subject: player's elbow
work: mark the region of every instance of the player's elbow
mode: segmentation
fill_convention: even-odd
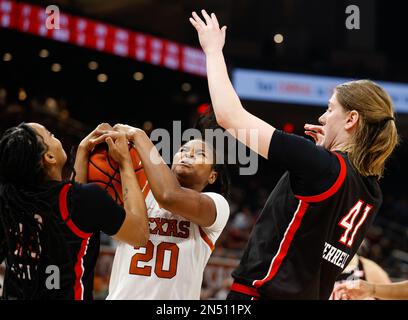
[[[219,126],[225,129],[229,127],[230,127],[230,120],[231,118],[227,111],[221,110],[220,111],[216,111],[215,114],[216,121]]]
[[[128,244],[132,246],[142,246],[146,245],[146,244],[149,239],[149,233],[150,235],[149,227],[147,219],[147,216],[142,218],[131,210],[126,210],[126,215],[125,220],[122,225],[118,232],[114,237],[116,239],[120,241]]]
[[[146,221],[138,223],[136,232],[134,232],[135,237],[133,240],[133,246],[145,246],[147,243],[149,239],[150,234],[149,227],[147,220]]]
[[[140,232],[138,237],[135,241],[134,245],[132,246],[145,246],[147,243],[149,239],[149,231],[147,227],[146,230]]]
[[[147,237],[140,235],[135,235],[126,241],[123,242],[125,242],[129,245],[133,247],[137,247],[144,246],[146,245],[148,241],[148,237]]]
[[[217,123],[219,126],[225,129],[234,129],[238,126],[242,125],[242,121],[240,124],[240,119],[244,119],[243,118],[242,108],[235,108],[231,110],[227,108],[221,108],[214,112]]]
[[[146,245],[149,239],[149,233],[148,228],[138,227],[135,231],[128,239],[127,243],[133,247],[144,246]]]

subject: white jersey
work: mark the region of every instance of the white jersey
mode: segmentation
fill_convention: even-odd
[[[215,243],[226,225],[230,212],[228,202],[220,194],[209,192],[205,194],[213,199],[217,210],[216,219],[213,225],[209,227],[201,227],[182,217],[160,208],[150,191],[145,199],[148,210],[150,237],[146,246],[134,248],[121,242],[116,249],[110,280],[108,300],[123,299],[140,300],[147,299],[151,300],[160,299],[165,300],[200,299],[200,294],[204,269],[214,248]]]

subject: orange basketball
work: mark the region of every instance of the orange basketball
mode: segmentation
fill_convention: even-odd
[[[95,183],[105,189],[109,194],[119,205],[123,206],[123,196],[120,175],[119,165],[109,156],[107,144],[99,144],[94,150],[89,157],[88,172],[88,183]],[[147,180],[141,161],[137,152],[133,146],[129,143],[129,149],[131,156],[134,169],[136,174],[136,178],[145,198],[146,198],[149,188]]]

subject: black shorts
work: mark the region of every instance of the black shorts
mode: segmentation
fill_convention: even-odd
[[[231,287],[231,291],[229,293],[227,297],[227,300],[259,300],[260,296],[256,288],[248,286],[235,282],[234,282]]]
[[[242,293],[234,291],[230,291],[226,299],[227,300],[249,300],[256,299],[255,297]]]

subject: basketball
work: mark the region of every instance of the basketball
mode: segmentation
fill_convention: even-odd
[[[107,143],[105,144],[98,145],[91,154],[89,158],[88,171],[88,183],[95,183],[105,189],[108,193],[119,205],[123,206],[123,197],[119,166],[109,155]],[[149,190],[146,176],[139,156],[135,148],[129,143],[129,150],[130,152],[134,170],[140,187],[145,198]]]

